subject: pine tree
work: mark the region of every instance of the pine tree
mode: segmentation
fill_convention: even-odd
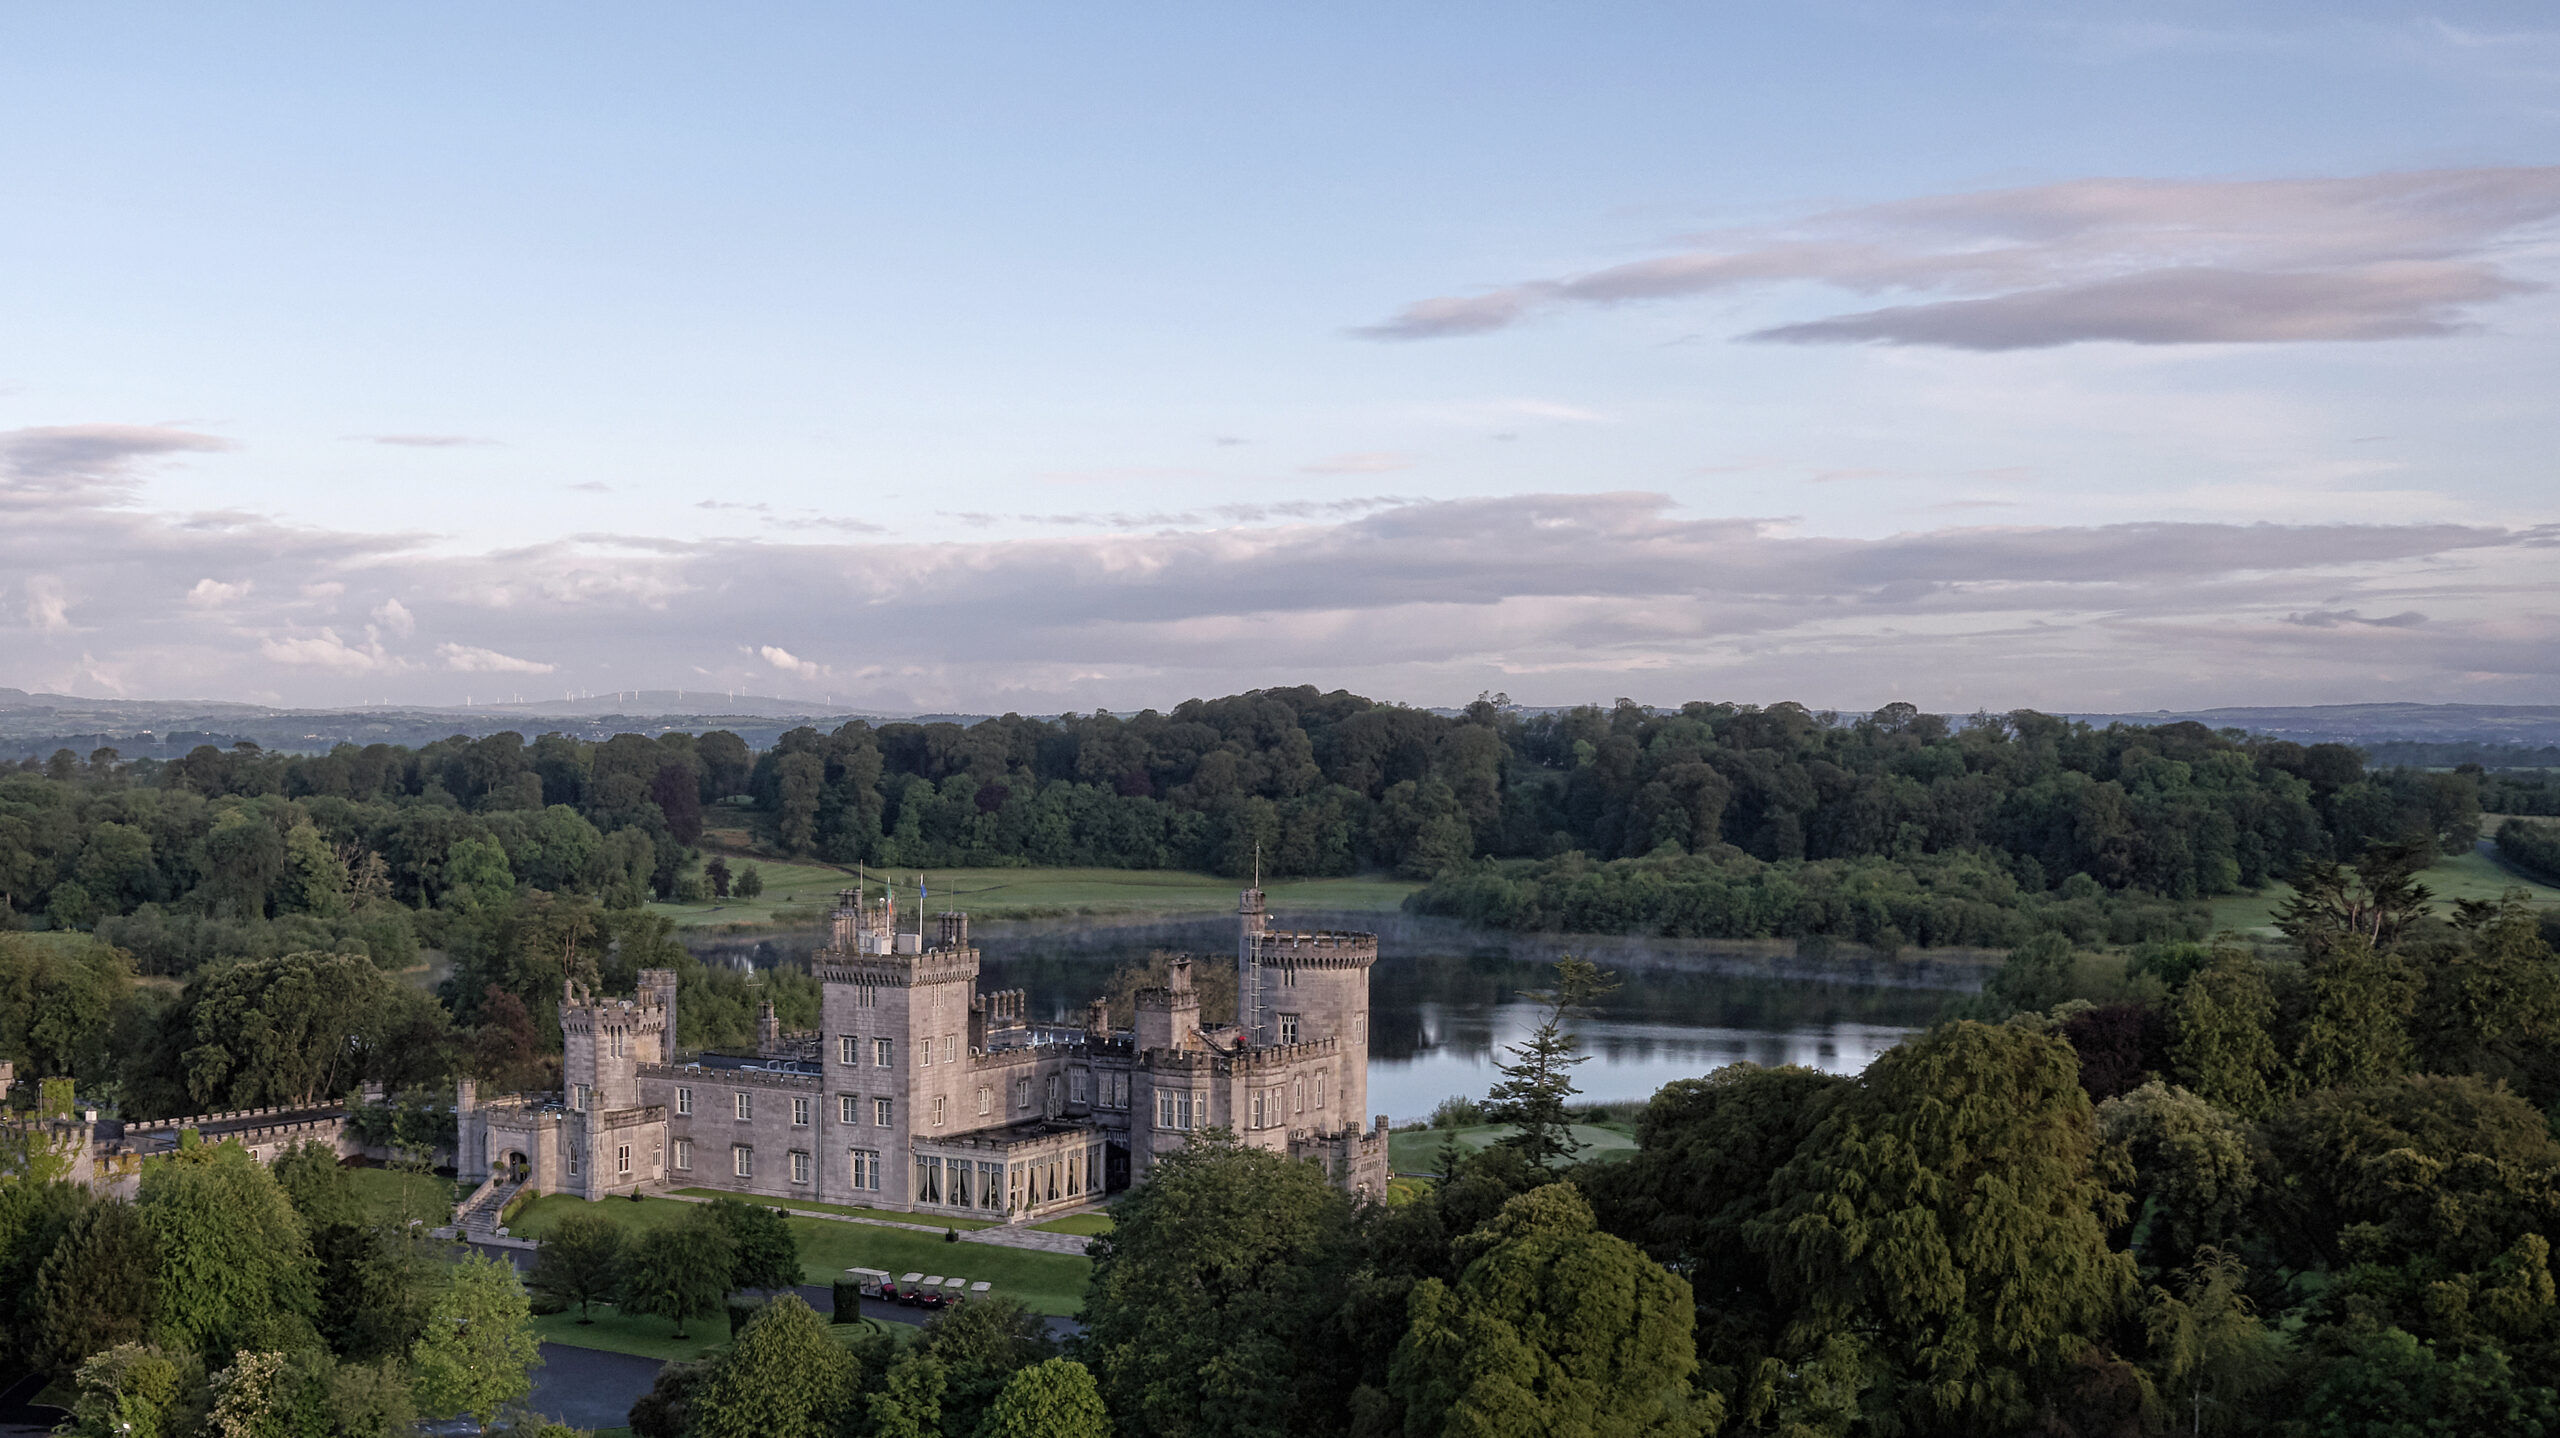
[[[1516,1131],[1498,1141],[1544,1169],[1572,1160],[1581,1146],[1572,1138],[1567,1103],[1576,1092],[1570,1071],[1589,1057],[1576,1053],[1578,1038],[1563,1027],[1568,1016],[1587,1010],[1618,987],[1613,977],[1586,960],[1568,954],[1555,963],[1556,983],[1550,991],[1525,993],[1523,997],[1547,1010],[1540,1024],[1526,1042],[1508,1047],[1514,1061],[1496,1065],[1504,1080],[1492,1087],[1485,1108],[1488,1121],[1513,1125]]]

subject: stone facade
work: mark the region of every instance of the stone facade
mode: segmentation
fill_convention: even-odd
[[[636,998],[602,1000],[572,983],[563,997],[564,1092],[479,1103],[466,1091],[459,1103],[463,1177],[520,1176],[528,1189],[598,1197],[662,1186],[1019,1221],[1086,1204],[1144,1179],[1151,1166],[1205,1128],[1227,1128],[1244,1142],[1319,1163],[1347,1191],[1383,1196],[1387,1177],[1385,1119],[1365,1126],[1369,970],[1378,957],[1374,935],[1269,930],[1258,887],[1239,902],[1239,1023],[1203,1026],[1187,960],[1176,960],[1167,986],[1141,992],[1132,1028],[1115,1031],[1098,1002],[1080,1027],[1029,1022],[1020,992],[982,992],[966,914],[945,913],[901,931],[893,899],[842,895],[829,943],[812,961],[823,988],[821,1032],[786,1037],[766,1014],[757,1056],[677,1056],[675,975],[644,970]]]

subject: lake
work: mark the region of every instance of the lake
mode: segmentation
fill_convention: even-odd
[[[1543,986],[1559,953],[1576,952],[1617,973],[1623,986],[1594,1013],[1571,1024],[1590,1059],[1574,1075],[1586,1101],[1640,1103],[1664,1083],[1736,1062],[1801,1065],[1852,1074],[1977,985],[1985,969],[1978,963],[1930,959],[1797,958],[1783,946],[1553,935],[1512,935],[1393,913],[1275,914],[1275,925],[1373,930],[1381,936],[1381,958],[1372,973],[1370,1107],[1400,1122],[1425,1117],[1443,1097],[1482,1096],[1497,1078],[1493,1065],[1536,1026],[1541,1014],[1520,996]],[[1117,922],[1086,920],[987,921],[973,924],[985,989],[1025,989],[1031,1018],[1075,1024],[1115,968],[1168,949],[1231,965],[1235,930],[1232,916]],[[687,940],[704,961],[759,967],[804,960],[821,939],[813,932]]]

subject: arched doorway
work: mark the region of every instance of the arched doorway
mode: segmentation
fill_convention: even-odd
[[[512,1150],[505,1154],[503,1161],[503,1173],[506,1182],[521,1183],[529,1176],[529,1160],[522,1151]]]

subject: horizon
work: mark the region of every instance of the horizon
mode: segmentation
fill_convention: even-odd
[[[28,223],[0,237],[0,686],[319,710],[638,690],[823,695],[837,713],[1125,712],[1266,686],[1273,675],[1436,707],[1497,690],[1538,708],[1624,695],[1816,693],[1936,712],[2140,713],[2388,702],[2560,702],[2560,418],[2547,401],[2560,308],[2560,27],[2522,3],[2037,10],[1982,3],[1931,10],[1270,12],[602,11],[16,13],[0,18],[0,166]]]

